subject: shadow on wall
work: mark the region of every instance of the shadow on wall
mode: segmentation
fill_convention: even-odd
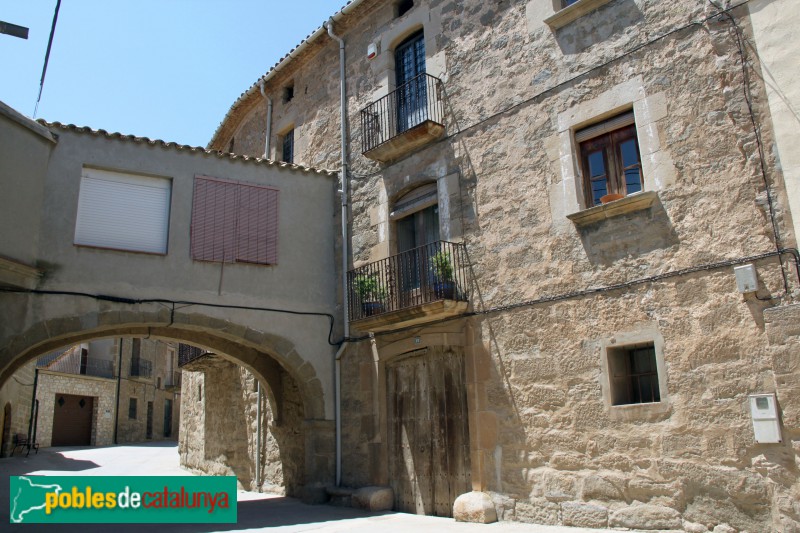
[[[621,259],[628,257],[642,255],[655,250],[666,249],[679,244],[679,238],[660,199],[653,206],[645,210],[600,221],[578,229],[580,238],[588,259],[593,265],[609,266]]]
[[[559,29],[555,33],[556,41],[565,55],[582,53],[596,44],[622,34],[628,29],[644,21],[644,17],[634,0],[623,0],[615,2],[611,2],[595,11],[574,21]]]

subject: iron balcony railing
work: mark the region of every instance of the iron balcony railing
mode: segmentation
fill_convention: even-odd
[[[182,371],[174,371],[172,372],[167,372],[165,379],[165,388],[181,388],[181,381]]]
[[[115,370],[113,361],[88,357],[83,354],[80,346],[77,346],[40,357],[37,361],[37,367],[53,371],[77,375],[85,375],[99,377],[111,378],[115,377]]]
[[[350,320],[357,320],[376,315],[409,308],[444,299],[462,301],[468,301],[467,264],[465,245],[443,241],[437,241],[366,265],[348,272],[349,301],[348,306]]]
[[[178,351],[178,366],[181,367],[203,356],[206,352],[205,350],[191,345],[183,344],[179,344]]]
[[[444,124],[444,105],[442,81],[435,77],[422,72],[387,95],[372,103],[361,111],[362,143],[362,153],[365,153],[401,134],[427,121]]]
[[[129,377],[152,378],[152,362],[148,360],[142,359],[131,359],[131,361]]]

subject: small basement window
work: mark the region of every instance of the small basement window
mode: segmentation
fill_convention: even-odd
[[[653,342],[614,348],[609,348],[607,353],[609,369],[611,400],[612,405],[628,405],[633,404],[656,403],[661,401],[655,348]]]

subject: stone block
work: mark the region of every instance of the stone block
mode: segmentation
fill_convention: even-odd
[[[583,497],[588,500],[592,499],[603,500],[624,500],[623,492],[625,487],[625,480],[618,476],[611,477],[595,475],[591,475],[584,479],[583,488]]]
[[[608,524],[608,510],[604,507],[598,505],[588,504],[580,502],[565,502],[561,504],[561,510],[562,524],[566,526],[593,528],[605,528]]]
[[[497,521],[497,516],[493,501],[490,495],[486,493],[477,491],[473,491],[460,495],[455,501],[453,507],[453,516],[455,520],[461,522],[490,523]]]
[[[688,533],[708,533],[708,529],[705,525],[693,522],[685,521],[683,523],[683,530]]]
[[[528,502],[518,501],[515,508],[515,520],[522,522],[549,525],[560,525],[559,514],[559,505],[540,498],[533,498]]]
[[[372,512],[388,511],[392,510],[394,501],[394,495],[393,491],[390,487],[372,486],[367,487],[363,487],[355,491],[352,495],[352,503],[354,507],[366,510]]]
[[[677,510],[670,508],[661,506],[644,504],[622,508],[612,513],[609,518],[609,527],[624,527],[632,529],[655,530],[660,530],[679,529],[683,527],[681,516]]]

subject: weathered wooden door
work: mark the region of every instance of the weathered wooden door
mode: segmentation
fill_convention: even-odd
[[[152,439],[153,433],[153,402],[147,402],[146,427],[146,439]]]
[[[74,446],[91,445],[93,411],[93,397],[86,397],[64,394],[56,394],[55,400],[51,446]]]
[[[458,347],[430,347],[387,366],[389,462],[390,483],[395,493],[395,509],[404,512],[440,516],[452,516],[452,506],[457,496],[471,490],[469,459],[469,439],[463,350]]]

